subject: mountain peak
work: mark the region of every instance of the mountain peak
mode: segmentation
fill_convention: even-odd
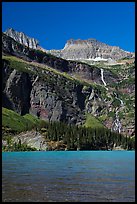
[[[73,39],[69,39],[66,44],[84,44],[88,43],[97,42],[97,40],[93,38],[91,38],[86,40],[80,39],[75,40]]]
[[[58,57],[60,57],[64,59],[81,60],[89,60],[100,59],[107,60],[109,59],[114,60],[118,60],[126,57],[130,58],[134,57],[135,54],[130,52],[125,51],[121,49],[117,46],[111,46],[99,41],[94,38],[90,38],[85,40],[81,39],[69,39],[66,43],[63,49],[59,50],[46,50],[39,46],[39,42],[36,39],[29,37],[22,32],[15,31],[13,28],[10,28],[5,31],[5,34],[9,36],[15,40],[16,41],[30,48],[35,49],[41,50],[45,52],[50,53]]]
[[[71,39],[67,41],[63,49],[61,50],[50,50],[49,52],[54,55],[65,59],[79,60],[96,59],[102,59],[109,60],[107,59],[117,60],[126,57],[130,58],[134,56],[134,53],[128,52],[121,49],[117,46],[111,46],[99,41],[94,38],[90,38],[86,40],[80,39],[76,39],[78,40]]]
[[[4,33],[8,36],[9,36],[15,40],[16,41],[27,46],[28,47],[34,49],[38,49],[36,48],[40,45],[39,44],[38,40],[37,40],[26,35],[22,32],[15,31],[13,28],[11,28],[7,29]]]

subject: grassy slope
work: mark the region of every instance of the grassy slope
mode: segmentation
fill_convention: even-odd
[[[14,131],[20,132],[28,130],[30,130],[35,127],[39,127],[43,121],[36,118],[36,117],[29,114],[27,114],[23,116],[21,116],[17,113],[11,110],[4,108],[2,108],[2,125],[3,127],[7,127]]]
[[[18,58],[14,56],[2,56],[2,59],[8,60],[10,63],[10,67],[14,69],[16,69],[20,71],[30,73],[36,75],[34,74],[38,74],[42,77],[41,71],[43,70],[49,71],[49,72],[54,74],[59,75],[66,78],[68,80],[73,82],[74,83],[81,84],[87,86],[91,86],[97,89],[99,89],[103,91],[105,91],[105,89],[103,85],[100,85],[93,82],[88,82],[88,81],[74,75],[73,77],[69,75],[69,74],[65,72],[61,72],[55,69],[44,64],[42,64],[35,62],[28,62],[22,59]],[[34,68],[35,65],[35,70]]]
[[[30,130],[37,127],[37,128],[41,126],[42,128],[42,124],[44,123],[44,121],[36,118],[36,117],[29,114],[27,114],[23,116],[21,116],[17,113],[11,110],[4,108],[2,108],[2,124],[3,128],[10,128],[10,130],[18,132],[22,132],[28,130]],[[97,128],[104,127],[102,123],[96,118],[90,114],[87,114],[87,116],[86,121],[84,126],[87,127]]]
[[[44,72],[44,70],[49,71],[52,73],[62,76],[68,79],[69,80],[73,81],[75,80],[75,82],[79,82],[80,81],[76,80],[70,76],[69,74],[62,72],[59,71],[48,66],[44,64],[42,64],[35,62],[28,62],[14,56],[2,56],[2,59],[8,60],[10,63],[10,67],[14,69],[16,69],[20,71],[29,73],[36,74],[41,74],[42,69]],[[35,65],[35,70],[34,68]],[[39,73],[38,72],[39,70]]]
[[[95,117],[90,114],[87,114],[86,117],[86,121],[84,125],[86,127],[97,128],[104,127],[104,125]]]

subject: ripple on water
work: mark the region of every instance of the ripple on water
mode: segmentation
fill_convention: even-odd
[[[2,191],[3,202],[77,202],[135,202],[135,169],[134,152],[106,152],[82,152],[42,152],[32,153],[30,152],[14,154],[15,153],[7,153],[3,155]]]

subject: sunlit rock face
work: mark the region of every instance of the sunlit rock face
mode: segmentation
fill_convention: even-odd
[[[135,67],[134,58],[131,59],[121,60],[121,64],[113,65],[104,67],[101,63],[97,65],[91,65],[74,60],[68,60],[56,57],[50,54],[29,48],[24,45],[19,43],[12,38],[3,33],[2,36],[2,45],[3,59],[2,74],[3,78],[2,82],[3,98],[2,96],[3,107],[13,110],[22,115],[29,113],[45,120],[52,121],[62,121],[71,124],[75,124],[79,125],[84,124],[88,116],[91,115],[99,119],[105,126],[114,131],[128,135],[133,135],[134,133],[135,122],[134,118],[135,110]],[[68,43],[65,49],[71,50],[71,47],[85,46],[85,41],[76,42],[73,40]],[[101,58],[95,57],[96,60]]]
[[[27,46],[28,47],[33,49],[37,49],[39,45],[38,40],[37,40],[33,38],[31,38],[26,35],[22,32],[18,32],[11,28],[5,31],[6,36],[7,34],[10,38],[11,37],[16,41]]]
[[[5,30],[6,35],[12,38],[16,41],[30,48],[40,50],[45,52],[50,53],[58,57],[69,60],[84,60],[99,61],[108,62],[112,61],[113,62],[116,60],[124,58],[131,58],[135,56],[135,54],[131,52],[125,51],[121,49],[117,46],[111,46],[101,42],[93,38],[92,38],[85,40],[78,39],[78,40],[71,39],[67,41],[63,49],[59,50],[47,50],[41,47],[39,44],[38,40],[35,39],[27,36],[27,35],[22,32],[20,32],[16,31],[12,28]]]
[[[117,60],[126,57],[130,57],[134,56],[134,53],[128,52],[123,50],[116,46],[110,46],[104,43],[97,41],[99,40],[93,39],[92,38],[87,40],[82,40],[80,39],[76,40],[72,39],[68,40],[63,49],[59,50],[53,50],[47,51],[57,56],[65,59],[82,60],[89,60],[102,61],[113,60]]]

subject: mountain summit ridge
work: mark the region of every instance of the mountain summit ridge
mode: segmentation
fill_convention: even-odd
[[[39,41],[36,39],[28,36],[23,32],[19,32],[13,29],[14,28],[11,28],[7,29],[4,33],[8,36],[12,38],[17,42],[30,48],[33,49],[41,50],[45,52],[46,50],[42,48],[39,44]]]
[[[126,51],[125,51],[118,46],[111,46],[97,40],[93,38],[89,38],[91,39],[83,40],[79,39],[77,40],[71,39],[67,41],[63,49],[59,50],[50,50],[46,51],[58,57],[65,58],[63,59],[81,60],[94,59],[98,58],[103,59],[109,60],[107,59],[118,60],[124,58],[130,58],[134,57],[134,53]]]
[[[86,40],[78,39],[77,40],[71,39],[67,40],[67,41],[63,49],[59,49],[59,50],[54,49],[48,50],[43,48],[39,45],[39,41],[33,38],[27,36],[25,33],[16,31],[12,28],[8,29],[4,32],[4,33],[10,37],[11,37],[16,41],[30,48],[43,51],[51,54],[64,59],[70,60],[92,60],[96,59],[97,61],[100,60],[107,60],[109,59],[114,60],[118,60],[124,58],[133,58],[136,54],[132,52],[125,51],[118,46],[111,46],[99,41],[94,38],[90,38]]]
[[[20,43],[25,45],[30,48],[37,49],[37,48],[39,45],[39,44],[38,40],[35,39],[27,36],[24,32],[20,32],[16,31],[12,28],[8,28],[10,29],[7,29],[4,33],[10,37],[11,37],[16,41]]]

